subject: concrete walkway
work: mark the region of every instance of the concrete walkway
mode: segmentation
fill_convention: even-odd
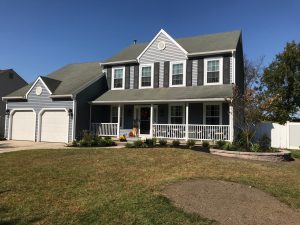
[[[22,150],[39,149],[62,149],[67,148],[65,143],[57,143],[41,142],[23,141],[16,141],[10,140],[8,141],[0,141],[0,153],[18,151]]]

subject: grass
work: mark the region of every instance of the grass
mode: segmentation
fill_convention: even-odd
[[[0,154],[0,225],[21,224],[137,224],[212,224],[212,222],[196,215],[188,214],[176,208],[165,198],[160,195],[160,190],[165,185],[185,179],[204,178],[226,180],[251,185],[266,191],[294,208],[300,208],[300,161],[283,163],[264,163],[230,159],[197,152],[189,150],[175,149],[163,149],[98,149],[34,150]]]
[[[300,158],[300,150],[292,150],[291,153],[292,153],[292,157],[295,158]]]

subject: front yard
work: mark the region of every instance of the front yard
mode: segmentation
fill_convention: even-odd
[[[300,208],[300,161],[279,163],[253,162],[224,158],[188,150],[166,148],[168,149],[97,149],[32,150],[9,153],[0,155],[0,224],[118,224],[212,224],[207,220],[195,215],[188,214],[176,208],[164,197],[159,194],[164,185],[184,179],[195,178],[203,178],[232,181],[253,186],[270,193],[293,208]]]

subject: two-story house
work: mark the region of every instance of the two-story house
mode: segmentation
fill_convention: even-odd
[[[5,135],[8,139],[55,142],[69,142],[80,136],[83,130],[90,130],[98,135],[116,137],[123,135],[145,138],[154,137],[172,139],[219,140],[218,139],[233,141],[235,112],[225,99],[232,97],[234,84],[243,90],[244,81],[242,40],[240,31],[236,31],[202,36],[174,39],[162,29],[149,43],[132,45],[110,58],[102,62],[74,64],[67,65],[45,76],[40,76],[32,83],[2,98],[6,101]]]
[[[237,31],[185,38],[175,39],[161,29],[156,36],[148,44],[134,44],[101,63],[106,76],[107,84],[109,90],[91,102],[91,129],[98,134],[104,136],[134,135],[144,138],[190,139],[199,140],[225,140],[232,141],[234,133],[234,109],[224,100],[233,96],[233,85],[237,85],[243,92],[244,80],[243,55],[241,32]]]

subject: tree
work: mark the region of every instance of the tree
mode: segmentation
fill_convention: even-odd
[[[233,94],[232,98],[226,100],[234,108],[234,122],[235,126],[239,131],[238,135],[235,139],[235,142],[240,146],[247,149],[250,149],[255,132],[255,127],[261,118],[261,111],[259,105],[259,99],[258,97],[259,93],[258,89],[263,69],[263,62],[264,58],[262,57],[254,61],[250,60],[244,55],[244,92],[237,86],[233,86]]]
[[[276,55],[274,60],[265,70],[262,77],[260,90],[261,92],[261,106],[267,119],[278,123],[283,124],[295,118],[295,114],[299,111],[300,103],[300,43],[297,43],[294,41],[286,44],[283,52]]]

